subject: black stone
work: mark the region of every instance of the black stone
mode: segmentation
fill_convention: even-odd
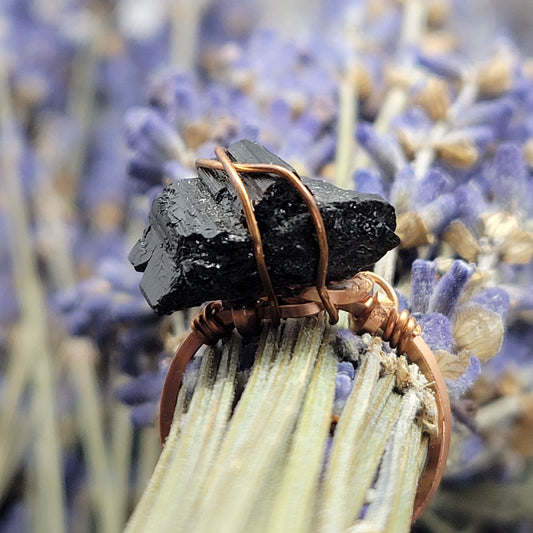
[[[176,180],[166,187],[153,203],[145,231],[130,253],[129,258],[136,270],[144,272],[140,287],[150,306],[162,315],[197,305],[209,300],[236,300],[256,297],[262,293],[262,285],[258,274],[251,241],[240,201],[225,172],[200,168],[196,178]],[[266,174],[241,174],[254,208],[262,238],[266,261],[272,281],[278,293],[315,284],[318,259],[318,247],[314,227],[306,206],[301,198],[285,179]],[[379,196],[340,189],[326,181],[303,177],[302,181],[314,195],[326,227],[329,249],[328,281],[338,281],[349,278],[378,260],[388,251],[400,243],[394,232],[396,223],[394,208]],[[231,145],[227,151],[233,160],[244,163],[260,162],[278,164],[292,170],[289,165],[257,143],[244,140]]]

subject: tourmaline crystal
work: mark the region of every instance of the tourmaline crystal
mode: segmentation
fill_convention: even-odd
[[[225,171],[198,168],[198,177],[173,181],[154,200],[145,231],[130,253],[129,259],[137,270],[144,272],[140,286],[148,302],[158,313],[165,314],[197,305],[209,300],[234,300],[255,298],[263,292],[253,252],[253,248],[240,201]],[[242,178],[252,202],[262,239],[267,266],[277,293],[315,284],[319,254],[315,230],[306,205],[293,187],[285,179],[267,174],[243,174]],[[329,248],[328,281],[338,281],[349,278],[376,261],[400,242],[394,231],[396,225],[394,208],[379,196],[341,189],[324,180],[302,177],[302,181],[314,195],[325,224]],[[230,145],[227,152],[233,161],[244,163],[273,163],[294,170],[284,161],[253,141],[243,140]]]

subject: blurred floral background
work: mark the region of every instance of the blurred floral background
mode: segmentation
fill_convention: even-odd
[[[306,175],[324,177],[343,187],[381,194],[396,206],[401,248],[381,261],[377,268],[395,282],[404,306],[415,312],[426,331],[426,341],[439,353],[453,400],[454,438],[445,480],[431,507],[414,527],[419,531],[533,531],[533,68],[532,7],[522,1],[454,0],[316,0],[291,2],[230,0],[0,0],[0,531],[120,531],[148,481],[161,450],[153,421],[168,360],[184,330],[187,316],[159,317],[153,314],[138,289],[139,277],[126,258],[143,229],[151,201],[169,179],[192,176],[195,157],[212,157],[213,147],[244,138],[256,139]]]

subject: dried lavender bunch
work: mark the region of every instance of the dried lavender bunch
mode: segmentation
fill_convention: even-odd
[[[107,2],[40,3],[24,0],[1,6],[2,36],[2,176],[12,176],[23,187],[17,204],[3,177],[0,231],[11,247],[0,247],[2,400],[0,427],[6,438],[0,456],[0,529],[22,531],[38,520],[40,528],[52,531],[96,521],[102,530],[119,529],[128,513],[124,502],[135,499],[159,451],[147,428],[132,436],[124,410],[113,399],[122,384],[122,398],[137,406],[132,415],[138,424],[153,421],[165,364],[185,328],[181,317],[161,322],[153,318],[139,297],[125,255],[144,223],[150,199],[170,177],[190,176],[193,158],[212,155],[212,146],[245,137],[257,139],[308,175],[328,176],[342,186],[380,193],[397,206],[405,247],[376,266],[405,296],[404,302],[425,324],[426,339],[440,353],[451,392],[461,399],[454,404],[456,439],[443,491],[416,527],[433,531],[466,528],[482,530],[531,530],[531,507],[528,497],[531,445],[531,285],[531,64],[513,40],[528,48],[529,37],[517,22],[528,19],[526,5],[477,1],[331,2],[306,7],[306,21],[298,3],[285,7],[283,22],[275,13],[277,2],[177,2],[168,9],[158,2],[119,0],[112,15]],[[334,403],[340,411],[353,378],[347,365],[337,369],[338,394]],[[125,108],[134,105],[126,120],[130,181],[123,174],[126,156],[122,148],[122,118]],[[50,310],[62,313],[69,331],[84,336],[73,343]],[[50,298],[51,306],[34,303],[81,280],[79,287]],[[10,207],[22,204],[29,216],[23,225]],[[154,81],[146,90],[150,106],[140,109],[148,71]],[[275,20],[279,33],[259,29]],[[495,356],[504,324],[507,331],[501,350]],[[159,70],[171,60],[179,71]],[[128,484],[130,472],[139,485],[133,490]],[[294,38],[282,37],[286,27]]]

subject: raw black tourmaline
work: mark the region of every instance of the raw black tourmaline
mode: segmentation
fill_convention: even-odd
[[[198,305],[209,300],[236,300],[256,297],[262,293],[262,285],[258,274],[251,241],[240,201],[225,172],[200,168],[197,178],[175,180],[154,200],[149,217],[149,224],[128,257],[136,270],[144,272],[140,286],[150,306],[159,313],[164,314]],[[262,239],[267,266],[276,291],[281,294],[289,288],[315,285],[319,252],[314,227],[306,206],[301,198],[286,180],[269,174],[241,174],[254,208]],[[340,281],[351,277],[383,256],[386,252],[400,243],[394,231],[396,225],[394,208],[378,195],[359,193],[338,188],[325,180],[305,178],[301,180],[314,195],[325,224],[329,247],[328,281]],[[232,144],[227,151],[233,161],[244,163],[256,162],[278,164],[293,170],[288,164],[255,142],[244,140]]]

